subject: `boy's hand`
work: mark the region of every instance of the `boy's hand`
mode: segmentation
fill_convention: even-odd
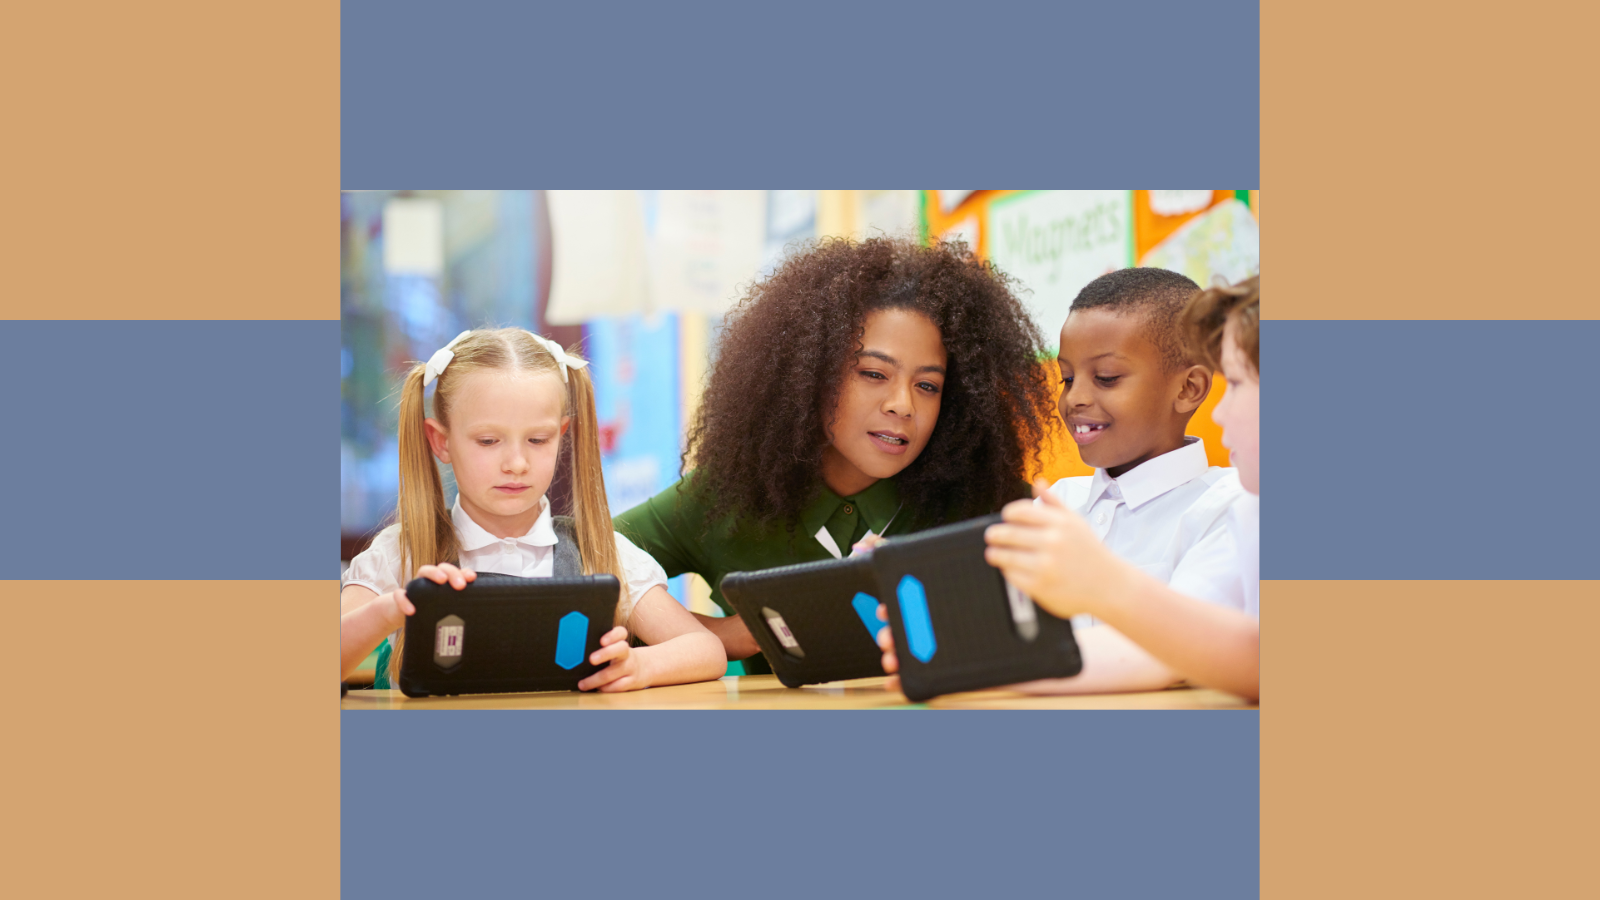
[[[987,528],[985,560],[1000,569],[1011,584],[1056,616],[1063,618],[1080,613],[1098,615],[1105,605],[1128,593],[1129,572],[1135,571],[1106,548],[1088,524],[1038,481],[1034,486],[1037,503],[1024,500],[1010,503],[1003,510],[1004,522]]]
[[[581,692],[598,688],[602,692],[618,692],[642,689],[650,686],[644,670],[643,659],[627,642],[628,631],[624,626],[617,626],[601,637],[601,648],[590,655],[589,660],[592,665],[606,665],[603,669],[580,681],[578,687]]]
[[[425,578],[437,584],[444,584],[448,582],[455,590],[462,590],[469,583],[475,580],[476,574],[473,570],[460,568],[452,564],[446,563],[441,563],[436,565],[425,565],[417,570],[416,577]]]
[[[885,683],[885,689],[891,691],[898,691],[900,687],[900,680],[897,674],[898,670],[898,663],[894,647],[891,629],[887,626],[879,630],[877,637],[877,642],[882,652],[882,663],[884,670],[889,676]],[[877,616],[879,620],[887,623],[888,619],[886,605],[879,603],[877,610]]]
[[[367,605],[381,620],[385,631],[394,631],[402,626],[406,617],[415,613],[415,607],[406,596],[403,589],[398,589],[374,598]]]

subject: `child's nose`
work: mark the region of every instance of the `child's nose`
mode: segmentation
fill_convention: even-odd
[[[1090,405],[1091,398],[1088,389],[1076,381],[1068,386],[1063,396],[1063,405],[1069,407],[1084,407]]]
[[[505,470],[509,473],[520,474],[528,469],[527,454],[520,446],[516,446],[508,456],[505,462]]]

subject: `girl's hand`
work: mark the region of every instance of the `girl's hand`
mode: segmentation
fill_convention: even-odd
[[[1091,527],[1039,481],[1034,486],[1038,503],[1022,500],[1008,504],[1003,510],[1004,523],[991,526],[986,530],[986,561],[1000,569],[1008,581],[1054,615],[1064,618],[1084,612],[1104,618],[1104,609],[1130,593],[1130,577],[1138,572],[1113,554],[1099,539]]]
[[[448,582],[455,590],[462,590],[469,583],[475,580],[476,574],[473,570],[460,568],[455,565],[447,563],[442,563],[435,565],[426,565],[417,570],[417,577],[427,579],[441,585]]]
[[[601,648],[590,655],[589,661],[594,665],[603,665],[609,662],[604,668],[581,681],[578,686],[581,692],[598,688],[601,692],[618,692],[641,689],[651,686],[644,671],[642,657],[631,648],[627,642],[628,631],[624,626],[617,626],[601,637]]]
[[[882,665],[885,671],[889,676],[885,683],[885,690],[896,691],[900,689],[900,681],[898,675],[898,663],[894,647],[891,629],[887,626],[879,630],[877,637],[877,644],[883,652],[882,657]],[[879,603],[877,610],[877,616],[879,620],[887,623],[888,619],[886,605]]]
[[[379,596],[370,601],[367,608],[381,620],[385,634],[401,628],[406,617],[415,614],[415,607],[405,594],[403,589],[399,589]]]

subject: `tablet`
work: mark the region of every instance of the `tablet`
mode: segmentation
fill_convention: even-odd
[[[620,582],[612,575],[548,578],[525,578],[481,573],[462,591],[421,578],[409,582],[405,591],[417,611],[407,619],[398,688],[407,696],[576,690],[579,681],[598,670],[587,659],[599,646],[599,638],[612,628],[620,591]]]
[[[881,652],[876,643],[876,634],[885,624],[877,619],[877,584],[869,557],[859,556],[842,559],[793,565],[754,572],[734,572],[724,576],[719,589],[745,622],[781,683],[788,687],[883,675]]]
[[[1069,621],[1051,615],[1007,583],[999,571],[984,560],[984,530],[1002,519],[994,515],[888,540],[873,551],[872,562],[889,615],[904,694],[917,703],[943,694],[1003,686],[1043,678],[1077,676],[1083,666]]]

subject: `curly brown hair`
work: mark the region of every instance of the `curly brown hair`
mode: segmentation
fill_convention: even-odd
[[[731,513],[763,526],[781,520],[792,530],[801,512],[820,492],[826,414],[836,406],[844,373],[858,351],[868,313],[900,308],[923,313],[939,328],[949,358],[939,420],[925,449],[897,478],[908,522],[920,523],[985,514],[1026,494],[1025,472],[1029,459],[1036,459],[1054,422],[1054,395],[1042,361],[1046,349],[1039,331],[1009,287],[1010,279],[957,241],[925,245],[909,239],[878,237],[865,240],[826,239],[801,246],[771,275],[751,286],[728,316],[702,403],[689,430],[684,465],[694,464],[696,488],[708,504],[707,524]]]

